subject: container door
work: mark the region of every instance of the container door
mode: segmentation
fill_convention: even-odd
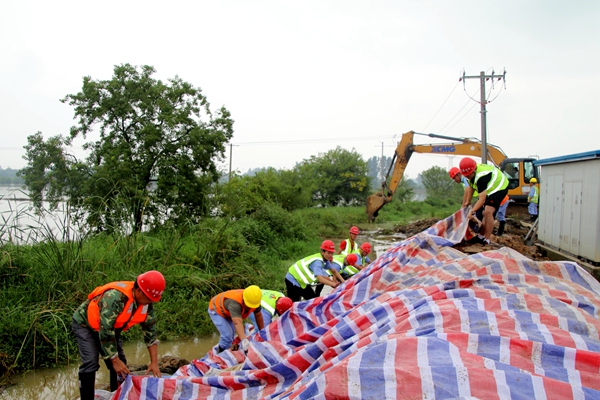
[[[560,243],[560,249],[570,253],[571,232],[572,210],[572,204],[573,192],[572,190],[573,182],[563,182],[563,194],[562,211],[561,220]]]
[[[571,225],[570,230],[571,234],[570,245],[570,252],[575,255],[580,255],[580,248],[579,244],[581,235],[581,211],[582,189],[582,182],[572,182],[572,193],[571,200],[572,198],[571,213]]]
[[[551,244],[552,237],[553,215],[553,197],[555,176],[547,176],[540,188],[539,213],[538,239],[545,244]]]
[[[556,175],[554,182],[554,190],[552,196],[552,211],[553,215],[552,222],[552,240],[551,244],[559,248],[561,243],[561,235],[560,237],[561,229],[562,208],[563,200],[563,182],[562,184],[563,176],[561,175]]]

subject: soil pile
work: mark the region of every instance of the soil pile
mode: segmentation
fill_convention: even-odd
[[[524,239],[529,232],[531,225],[518,219],[508,218],[504,233],[502,236],[493,235],[491,239],[492,245],[487,245],[475,244],[463,241],[453,247],[467,254],[478,253],[484,251],[497,249],[503,247],[508,247],[516,251],[533,260],[540,261],[549,261],[550,259],[542,255],[537,247],[533,245],[528,245]],[[430,217],[429,219],[420,220],[409,224],[395,227],[393,231],[398,233],[402,233],[409,237],[425,230],[440,220]],[[496,229],[498,224],[496,221]]]

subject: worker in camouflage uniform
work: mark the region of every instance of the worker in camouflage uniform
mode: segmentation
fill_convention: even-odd
[[[157,271],[149,271],[138,276],[135,282],[131,281],[112,282],[96,288],[88,296],[87,300],[78,307],[72,316],[72,329],[77,339],[81,361],[79,372],[79,384],[81,400],[93,400],[95,392],[95,375],[99,367],[99,353],[110,372],[110,389],[115,392],[120,382],[130,373],[122,346],[120,334],[135,325],[140,324],[150,357],[147,373],[152,373],[156,378],[161,376],[158,364],[158,342],[156,327],[156,319],[152,303],[159,302],[166,285],[163,275]]]

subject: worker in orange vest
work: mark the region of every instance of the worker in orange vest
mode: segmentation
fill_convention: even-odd
[[[139,275],[135,281],[121,281],[109,283],[94,289],[88,296],[87,300],[78,307],[72,316],[72,329],[77,339],[81,361],[79,372],[79,380],[80,396],[82,400],[94,399],[95,389],[95,374],[99,367],[99,354],[101,354],[110,373],[110,390],[115,391],[119,385],[119,380],[123,380],[130,372],[127,366],[127,362],[122,346],[121,333],[139,323],[151,358],[147,373],[152,373],[156,378],[161,376],[158,364],[158,340],[156,328],[156,319],[153,305],[160,300],[166,285],[165,279],[160,272],[152,270]]]
[[[236,332],[241,341],[240,347],[243,351],[247,351],[249,347],[249,341],[246,337],[243,320],[254,314],[258,330],[264,329],[264,322],[261,310],[262,291],[257,285],[252,285],[244,289],[236,289],[220,293],[211,299],[208,311],[210,318],[219,331],[220,335],[217,351],[219,353],[231,347]]]

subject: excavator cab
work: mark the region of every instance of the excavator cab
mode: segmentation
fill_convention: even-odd
[[[526,202],[530,189],[529,182],[531,178],[535,178],[539,181],[538,171],[533,162],[537,159],[533,158],[506,158],[499,166],[509,181],[509,192],[508,194],[511,199],[518,202]]]

